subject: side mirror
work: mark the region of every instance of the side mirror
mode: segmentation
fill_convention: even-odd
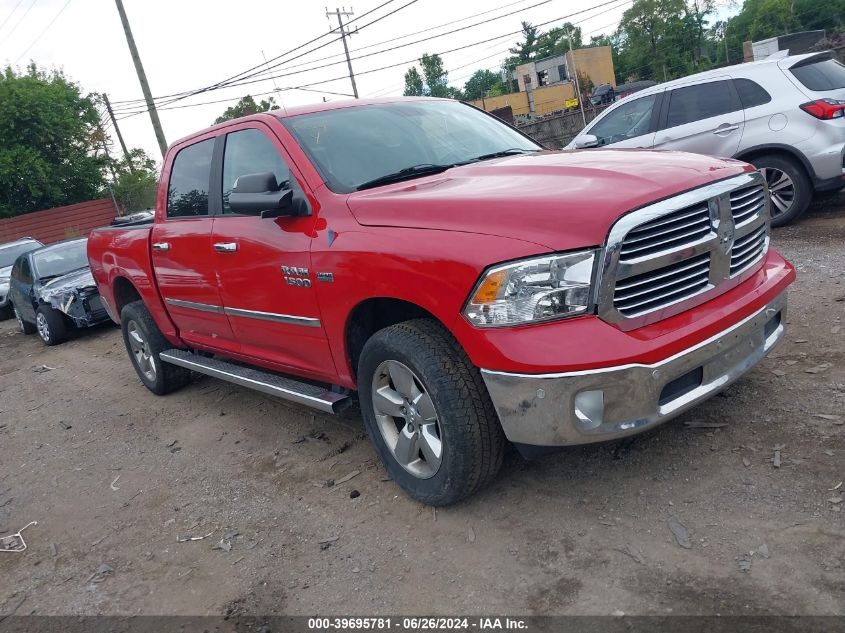
[[[274,218],[297,214],[297,209],[293,202],[293,191],[289,189],[280,189],[274,174],[270,172],[249,174],[238,177],[228,200],[229,206],[234,212],[252,215],[259,215],[263,218]]]
[[[594,147],[598,147],[598,140],[596,136],[591,134],[586,134],[575,139],[575,149],[582,149]]]

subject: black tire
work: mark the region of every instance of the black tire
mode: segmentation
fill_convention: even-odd
[[[501,467],[505,444],[505,438],[496,413],[479,370],[472,365],[465,353],[451,334],[436,322],[426,319],[416,319],[388,327],[377,332],[366,342],[360,357],[358,372],[360,402],[365,426],[378,454],[394,481],[410,496],[426,504],[442,506],[456,502],[476,492],[493,478]],[[434,473],[426,478],[413,474],[399,462],[387,442],[377,419],[373,395],[374,379],[386,375],[378,369],[389,361],[397,362],[410,369],[416,382],[430,397],[436,412],[441,450],[441,460]],[[408,422],[401,418],[393,418],[399,428]],[[390,421],[390,416],[381,415],[381,419]]]
[[[35,333],[36,329],[35,325],[24,320],[20,315],[16,307],[12,303],[12,310],[15,317],[18,323],[19,328],[22,333],[26,335],[30,335]]]
[[[12,318],[13,314],[13,310],[10,302],[4,307],[0,309],[0,321],[5,320]]]
[[[49,346],[53,346],[63,343],[68,337],[68,326],[62,314],[53,308],[46,306],[40,306],[36,312],[36,330],[43,343]]]
[[[811,183],[803,167],[796,160],[776,154],[766,154],[751,160],[752,164],[766,176],[768,174],[767,183],[773,196],[775,195],[771,188],[775,176],[780,172],[786,175],[793,183],[793,194],[789,197],[791,202],[784,210],[778,207],[774,198],[772,202],[772,226],[776,227],[790,224],[799,218],[807,209],[811,201],[813,192]]]
[[[190,383],[191,371],[162,361],[158,354],[172,347],[162,334],[143,302],[139,300],[130,303],[123,307],[120,315],[122,335],[127,352],[138,376],[143,384],[156,395],[165,395]],[[139,344],[145,349],[140,355],[150,363],[142,367],[145,361],[140,359],[137,353]],[[136,333],[141,339],[134,338]],[[152,367],[153,371],[148,370]]]

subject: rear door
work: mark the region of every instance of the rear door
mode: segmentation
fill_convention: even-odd
[[[719,78],[712,80],[667,90],[664,96],[659,129],[655,135],[654,149],[677,150],[722,157],[731,157],[737,152],[744,127],[744,116],[741,103],[730,78]]]
[[[33,286],[34,280],[30,260],[28,255],[22,255],[16,261],[12,269],[10,279],[10,298],[22,319],[31,323],[35,323],[34,293]]]
[[[658,118],[661,93],[657,92],[644,96],[632,97],[619,104],[586,129],[582,134],[590,134],[596,136],[599,147],[608,146],[615,148],[651,148],[654,140],[654,133]]]
[[[305,182],[272,130],[260,122],[248,122],[235,127],[226,135],[222,169],[222,213],[214,217],[212,244],[215,249],[215,263],[224,306],[242,353],[278,367],[282,371],[288,369],[317,378],[331,378],[334,364],[320,318],[314,285],[316,277],[310,266],[310,247],[316,219],[316,200],[306,195]],[[292,188],[295,196],[311,212],[307,215],[263,219],[255,215],[238,215],[228,206],[228,198],[238,177],[245,174],[273,172],[281,189]]]
[[[237,351],[237,344],[223,307],[218,284],[216,267],[217,259],[211,243],[212,225],[210,197],[215,138],[211,137],[183,147],[176,155],[169,173],[163,175],[168,181],[166,204],[163,215],[156,218],[151,235],[153,265],[159,290],[181,338],[187,342],[224,351]]]

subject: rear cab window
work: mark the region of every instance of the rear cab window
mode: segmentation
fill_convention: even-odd
[[[789,70],[804,87],[815,92],[822,92],[836,90],[845,88],[845,66],[831,58],[822,57],[820,58],[811,58],[792,66]]]
[[[212,160],[215,140],[210,138],[188,146],[179,151],[174,160],[170,175],[167,196],[167,219],[209,216],[209,196]]]

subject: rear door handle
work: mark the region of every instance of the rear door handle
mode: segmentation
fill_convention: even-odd
[[[236,242],[221,242],[213,244],[214,250],[218,252],[227,253],[235,252],[238,250],[238,246]]]
[[[716,128],[712,133],[717,134],[727,133],[738,130],[740,126],[736,125],[725,124]]]
[[[162,252],[165,251],[169,251],[171,246],[169,242],[160,242],[151,244],[154,251],[158,251]]]

